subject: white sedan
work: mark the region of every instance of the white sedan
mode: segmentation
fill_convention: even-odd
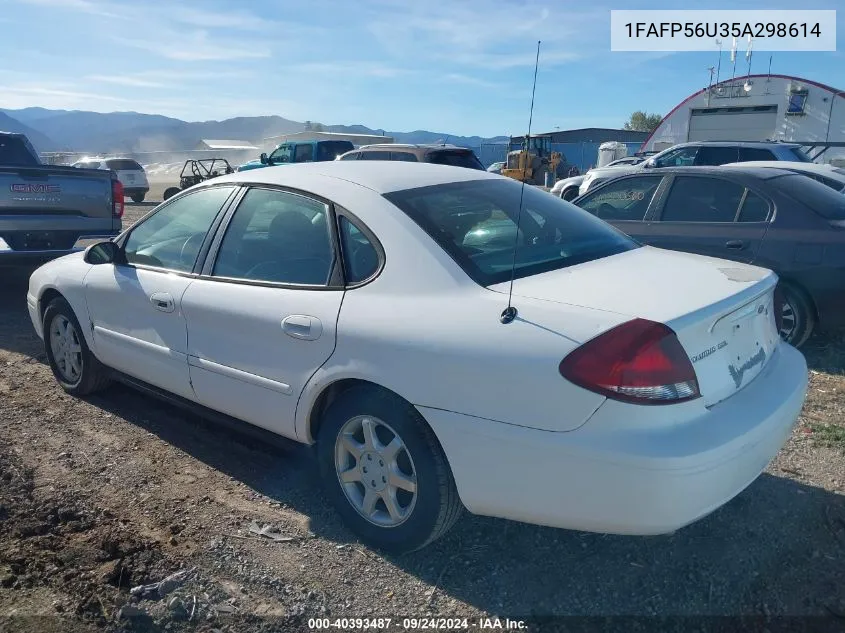
[[[434,165],[360,161],[291,165],[223,176],[179,193],[113,240],[43,265],[31,277],[26,301],[57,381],[69,394],[89,394],[116,379],[151,390],[183,404],[234,418],[315,447],[327,495],[352,530],[366,542],[395,553],[420,548],[447,532],[465,506],[472,513],[578,530],[641,535],[667,533],[705,516],[734,497],[757,477],[788,438],[804,401],[808,372],[802,355],[779,338],[771,304],[777,276],[763,268],[642,246],[586,212],[538,189],[480,171]]]

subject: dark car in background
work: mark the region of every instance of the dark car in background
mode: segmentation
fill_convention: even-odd
[[[782,336],[796,347],[803,344],[816,326],[835,328],[845,325],[845,196],[809,177],[791,171],[773,168],[732,166],[728,167],[669,167],[658,170],[644,170],[605,182],[572,202],[611,224],[644,244],[758,265],[774,270],[779,276],[780,309],[777,317]]]
[[[468,148],[444,144],[375,144],[363,146],[353,151],[348,152],[339,157],[339,160],[382,160],[429,163],[462,167],[480,170],[486,169],[472,150]]]

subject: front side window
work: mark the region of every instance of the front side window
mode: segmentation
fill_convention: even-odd
[[[294,162],[298,163],[312,161],[314,156],[314,150],[313,145],[309,144],[301,144],[296,146],[294,158]]]
[[[644,177],[625,178],[612,182],[598,190],[585,194],[584,198],[578,201],[578,206],[605,221],[642,221],[647,211],[656,191],[662,180],[662,176],[642,176]]]
[[[235,187],[220,187],[203,189],[183,196],[167,204],[154,214],[132,229],[125,243],[124,249],[127,264],[152,266],[180,272],[188,272],[193,269],[200,248],[215,218]]]
[[[738,207],[745,189],[743,186],[723,179],[710,177],[677,176],[674,181],[666,201],[662,216],[662,221],[689,222],[733,222],[736,218]]]
[[[696,157],[699,150],[698,146],[690,146],[668,151],[661,156],[657,156],[653,159],[655,167],[686,166],[690,166],[695,164]]]
[[[340,160],[358,160],[360,155],[360,153],[356,152],[350,152],[340,157]]]
[[[278,283],[310,285],[326,285],[329,281],[333,260],[333,253],[328,226],[328,208],[324,203],[298,194],[267,189],[254,188],[246,194],[235,212],[223,238],[213,270],[213,276]]]
[[[410,217],[449,254],[473,280],[485,287],[510,280],[513,264],[516,279],[618,254],[639,247],[632,239],[582,209],[534,187],[523,187],[515,181],[504,179],[493,181],[485,179],[424,187],[384,194],[386,198]],[[520,195],[524,195],[520,213]]]
[[[270,157],[271,161],[275,163],[285,163],[290,162],[291,158],[291,149],[289,145],[283,145],[275,150]]]

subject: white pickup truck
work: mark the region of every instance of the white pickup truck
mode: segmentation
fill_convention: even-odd
[[[91,243],[111,238],[120,232],[124,207],[124,194],[123,187],[113,172],[95,169],[82,169],[65,166],[44,165],[25,135],[0,132],[0,266],[35,264],[84,248]]]

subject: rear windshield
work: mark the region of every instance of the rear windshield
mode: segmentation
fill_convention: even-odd
[[[813,162],[811,158],[802,150],[799,148],[795,147],[793,148],[789,148],[791,154],[795,156],[794,160],[800,162]]]
[[[830,220],[845,220],[845,195],[807,176],[796,174],[780,177],[774,181],[779,185],[784,194],[793,199],[806,205],[819,215]]]
[[[510,280],[514,254],[521,194],[524,195],[516,251],[514,277],[519,278],[554,270],[631,250],[640,246],[626,235],[578,207],[531,186],[524,187],[515,181],[486,179],[473,181],[438,185],[389,193],[384,196],[407,214],[441,246],[476,283],[486,286]]]
[[[142,166],[134,160],[128,159],[111,159],[105,161],[109,169],[116,171],[134,171],[143,170]]]
[[[346,141],[326,141],[317,143],[317,152],[316,161],[330,161],[335,159],[342,154],[354,149],[353,143]]]
[[[484,167],[475,155],[471,150],[437,150],[429,153],[427,159],[430,163],[484,170]]]
[[[28,147],[26,143],[19,137],[10,136],[12,137],[0,137],[0,165],[31,166],[38,166],[39,162]]]

